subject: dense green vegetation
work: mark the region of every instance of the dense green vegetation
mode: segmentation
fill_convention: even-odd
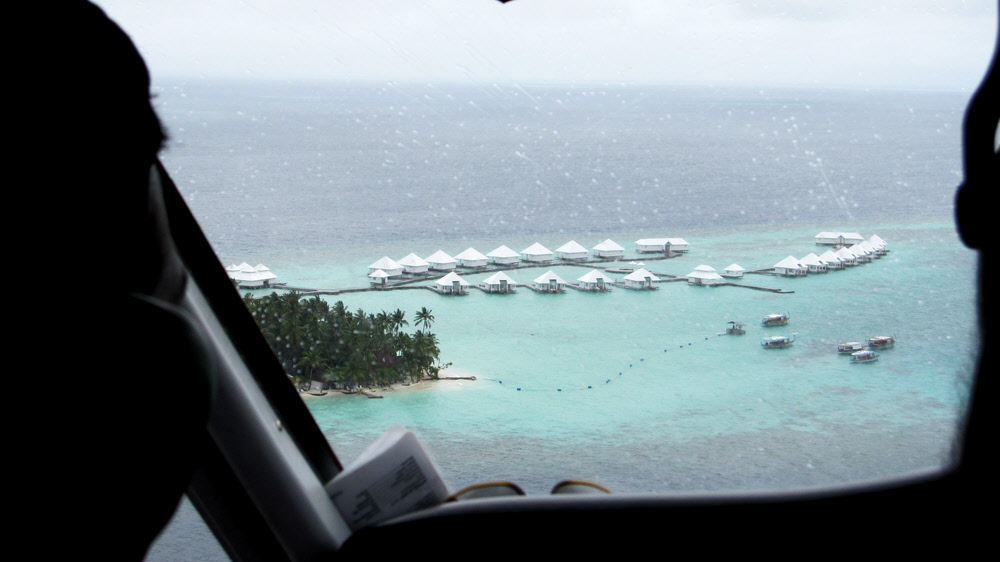
[[[307,386],[310,381],[324,381],[337,388],[373,387],[429,377],[436,378],[442,366],[437,364],[440,351],[436,336],[428,331],[435,319],[430,310],[423,308],[415,314],[415,326],[421,328],[411,334],[402,330],[408,324],[403,311],[368,313],[360,309],[351,313],[340,300],[332,305],[318,297],[303,299],[295,292],[280,295],[276,293],[256,299],[246,294],[244,301],[266,339],[287,373],[299,387]]]

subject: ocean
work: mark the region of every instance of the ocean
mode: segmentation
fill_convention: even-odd
[[[517,251],[537,242],[553,250],[572,239],[589,249],[609,237],[625,247],[627,258],[658,274],[688,275],[696,266],[769,268],[786,257],[823,252],[813,239],[820,231],[846,231],[884,238],[890,253],[862,266],[797,279],[750,273],[741,282],[791,291],[778,293],[733,286],[705,287],[666,281],[655,291],[537,294],[522,286],[515,294],[449,297],[427,290],[356,292],[323,297],[372,312],[402,309],[410,322],[422,306],[432,310],[443,361],[476,380],[438,381],[428,389],[385,392],[380,400],[334,394],[305,401],[339,458],[346,465],[393,423],[404,424],[426,445],[451,490],[493,478],[512,481],[538,495],[565,478],[587,478],[620,493],[770,490],[837,484],[890,476],[946,464],[964,407],[977,349],[974,273],[976,254],[960,244],[953,221],[953,196],[961,177],[961,121],[969,93],[626,85],[367,84],[174,81],[157,85],[155,104],[171,138],[162,159],[224,264],[263,263],[287,285],[328,290],[367,286],[368,265],[379,259],[476,249],[484,254],[504,244]],[[898,342],[872,364],[853,365],[835,350],[838,342],[892,334]],[[684,237],[691,250],[676,259],[644,261],[635,251],[635,239]],[[762,349],[761,336],[779,334],[796,336],[787,349]],[[792,320],[783,328],[762,328],[761,317],[786,312]],[[549,266],[508,272],[519,284],[529,283]],[[590,268],[561,265],[550,268],[571,282]],[[747,323],[747,334],[721,336],[730,320]]]

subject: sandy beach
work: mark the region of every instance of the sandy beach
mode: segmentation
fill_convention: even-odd
[[[410,384],[397,383],[386,387],[366,388],[362,391],[378,395],[390,392],[424,390],[441,387],[438,385],[450,385],[461,382],[474,382],[476,376],[452,367],[448,367],[440,370],[438,379],[423,379]],[[363,395],[359,393],[347,393],[340,390],[327,390],[325,395],[316,395],[309,392],[299,392],[300,396],[306,399],[311,399],[335,396],[351,397]]]

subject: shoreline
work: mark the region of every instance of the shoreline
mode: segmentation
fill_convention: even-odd
[[[341,396],[345,397],[362,396],[369,398],[381,398],[381,394],[392,392],[397,392],[419,390],[427,390],[442,382],[474,381],[478,380],[476,376],[452,367],[447,367],[439,372],[438,378],[425,378],[407,385],[396,383],[387,387],[369,388],[363,388],[359,391],[351,393],[344,392],[340,390],[327,390],[321,395],[312,394],[308,392],[297,392],[301,398],[306,399],[322,398],[332,396]]]

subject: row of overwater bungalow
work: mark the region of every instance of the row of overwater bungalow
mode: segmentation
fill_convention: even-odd
[[[551,270],[535,278],[527,287],[536,292],[545,293],[560,293],[567,287],[590,292],[608,292],[615,286],[639,290],[650,290],[656,288],[654,283],[660,281],[659,277],[641,267],[624,276],[621,281],[617,282],[599,269],[593,269],[576,279],[575,283],[571,284]],[[515,292],[519,284],[506,273],[500,270],[474,286],[488,293],[506,294]],[[465,294],[473,285],[453,270],[435,281],[431,288],[442,294]]]
[[[875,234],[867,239],[861,238],[859,234],[847,233],[820,233],[816,238],[817,244],[832,245],[837,249],[830,249],[819,255],[812,253],[800,258],[789,256],[774,265],[773,269],[776,274],[790,277],[803,276],[813,273],[824,273],[830,270],[842,269],[868,263],[885,255],[889,251],[886,242]],[[850,242],[849,246],[843,244]]]
[[[520,263],[531,264],[551,263],[557,259],[566,261],[607,260],[623,259],[625,249],[610,238],[593,247],[590,251],[575,241],[571,241],[558,248],[553,252],[537,242],[519,252],[515,252],[504,244],[485,255],[470,247],[453,257],[440,250],[425,259],[412,253],[398,261],[385,256],[369,266],[369,276],[374,284],[384,284],[387,279],[408,274],[424,274],[432,270],[439,271],[451,271],[458,267],[467,268],[481,268],[489,265],[500,266],[516,265]],[[643,239],[636,242],[637,251],[643,253],[657,252],[662,253],[685,252],[689,250],[689,244],[681,238],[663,238],[661,239]]]

